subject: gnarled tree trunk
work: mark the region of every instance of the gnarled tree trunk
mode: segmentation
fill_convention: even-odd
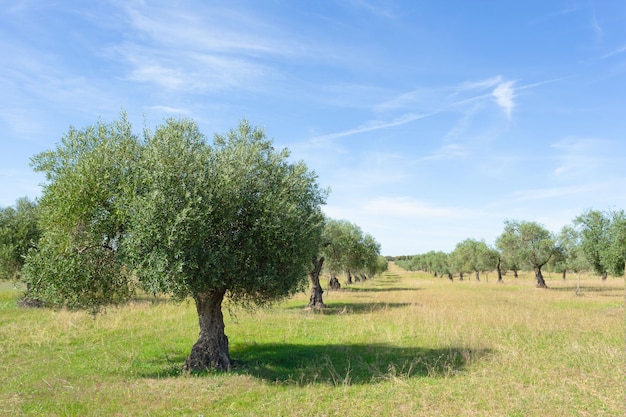
[[[306,308],[320,309],[325,307],[322,296],[323,290],[320,284],[319,276],[321,272],[324,260],[324,256],[318,259],[314,256],[312,260],[314,266],[313,270],[309,274],[311,281],[312,286],[311,291],[310,299],[308,304]]]
[[[535,285],[539,288],[547,288],[547,286],[543,277],[540,266],[535,265],[534,267],[535,275],[537,281],[537,285]]]
[[[228,352],[228,339],[224,331],[225,328],[221,306],[226,290],[227,289],[223,288],[209,293],[198,294],[194,297],[199,318],[200,333],[198,341],[194,345],[189,356],[186,360],[183,369],[185,371],[194,372],[208,370],[230,370],[233,364]]]
[[[479,270],[475,271],[475,277],[476,281],[480,281],[479,271],[477,271]]]
[[[496,267],[498,278],[497,282],[499,283],[503,283],[502,273],[501,264],[501,259],[498,258],[497,266]]]

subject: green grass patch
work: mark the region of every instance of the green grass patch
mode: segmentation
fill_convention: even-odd
[[[304,293],[271,308],[253,312],[225,310],[226,330],[236,367],[232,372],[183,375],[180,370],[199,332],[193,303],[172,304],[144,301],[113,309],[94,318],[89,313],[19,308],[16,302],[20,289],[7,282],[0,285],[0,415],[100,416],[104,415],[165,416],[179,415],[262,416],[464,416],[620,416],[624,414],[625,327],[624,322],[624,280],[584,277],[577,295],[575,279],[547,278],[549,290],[535,289],[532,276],[506,277],[503,285],[491,279],[455,281],[402,271],[393,267],[387,274],[324,295],[328,308],[318,312],[304,309],[309,296]]]

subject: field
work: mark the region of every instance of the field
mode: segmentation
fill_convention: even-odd
[[[267,310],[252,312],[237,310],[225,312],[226,328],[236,369],[228,374],[181,375],[180,369],[199,332],[193,303],[174,304],[146,301],[110,310],[94,318],[89,313],[17,308],[17,290],[9,283],[0,283],[0,415],[117,416],[417,416],[621,416],[625,415],[625,348],[624,279],[609,278],[605,283],[595,277],[584,277],[577,296],[575,276],[563,281],[558,275],[545,276],[550,290],[535,289],[531,275],[505,276],[505,284],[497,284],[493,274],[479,282],[469,279],[461,282],[405,272],[391,264],[387,274],[340,291],[323,293],[329,308],[319,313],[304,310],[308,297],[305,293]]]

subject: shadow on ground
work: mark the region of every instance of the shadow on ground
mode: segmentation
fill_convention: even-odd
[[[332,291],[345,292],[388,292],[417,291],[421,288],[411,287],[378,287],[374,286],[366,287],[360,287],[346,286],[338,290],[334,290]]]
[[[437,348],[439,349],[394,346],[383,344],[311,345],[293,344],[251,344],[231,346],[231,356],[235,362],[235,367],[231,372],[235,374],[251,376],[267,382],[303,386],[314,384],[343,385],[366,384],[402,378],[429,377],[437,378],[452,377],[463,371],[467,366],[490,354],[490,350],[465,347]],[[151,378],[179,377],[185,357],[179,356],[175,358],[164,358],[159,365],[157,360],[151,363],[151,372],[140,375]],[[157,371],[154,366],[163,368]],[[172,359],[179,363],[174,364]]]
[[[462,371],[465,367],[489,353],[485,350],[478,350],[462,347],[434,349],[409,347],[400,347],[383,344],[311,345],[289,344],[254,344],[234,347],[231,353],[237,364],[236,372],[256,377],[269,382],[288,383],[299,385],[322,383],[333,385],[345,385],[371,383],[397,378],[420,377],[451,377]]]
[[[303,305],[293,306],[287,307],[287,309],[294,310],[300,310],[303,312],[322,315],[360,314],[369,313],[386,309],[406,307],[419,304],[415,303],[399,303],[377,302],[356,302],[352,303],[348,302],[327,302],[325,308],[321,309],[308,309]]]

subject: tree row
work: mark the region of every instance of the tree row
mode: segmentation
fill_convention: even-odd
[[[565,280],[567,272],[592,272],[606,279],[608,275],[620,276],[624,274],[626,262],[626,216],[623,210],[612,210],[606,211],[588,210],[575,218],[571,224],[565,226],[556,234],[549,231],[543,226],[535,222],[510,220],[505,222],[503,231],[492,246],[474,239],[467,239],[457,244],[453,252],[433,251],[419,255],[396,257],[396,264],[408,270],[421,270],[440,276],[445,276],[452,280],[455,276],[462,281],[466,274],[474,273],[475,279],[480,280],[480,274],[495,271],[499,282],[503,280],[502,275],[511,270],[516,278],[519,270],[534,270],[537,286],[545,289],[546,285],[542,272],[544,267],[561,274]]]

